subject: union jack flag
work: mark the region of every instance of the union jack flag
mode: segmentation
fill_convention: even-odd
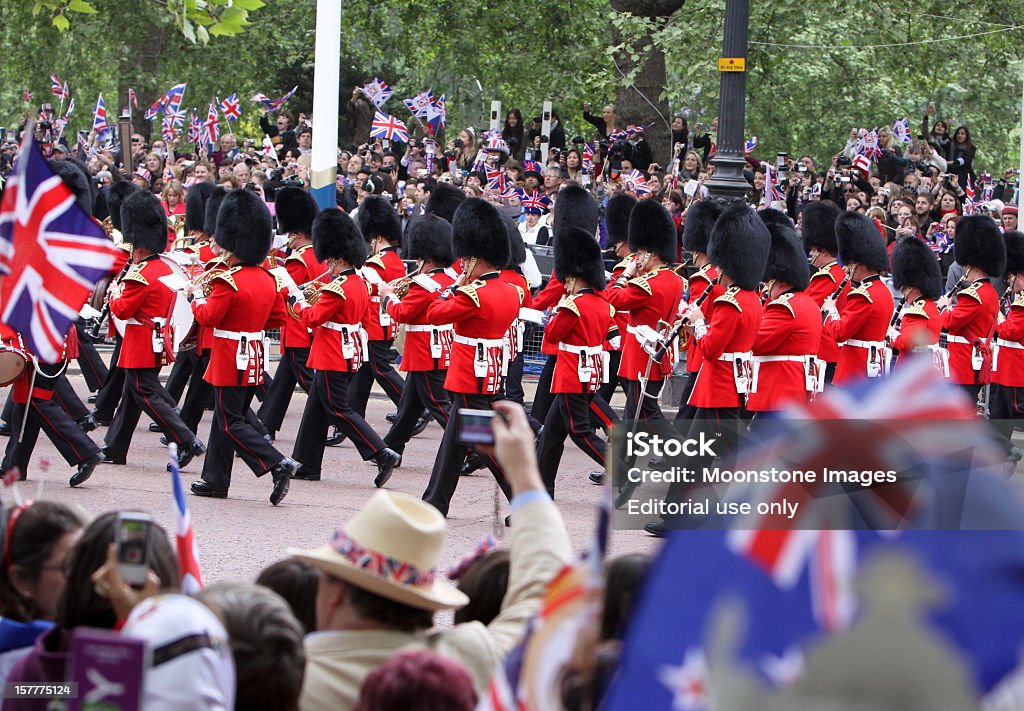
[[[775,174],[770,163],[764,163],[765,171],[763,194],[764,206],[768,207],[774,202],[781,201],[785,201],[785,196],[776,184]]]
[[[524,212],[535,214],[541,214],[549,209],[552,201],[545,195],[540,194],[536,189],[533,192],[521,199],[521,205]]]
[[[445,95],[443,95],[430,104],[427,110],[426,117],[429,135],[436,135],[445,127],[446,123]]]
[[[167,103],[167,99],[166,94],[157,99],[146,111],[143,116],[144,120],[150,121],[154,119],[156,115],[164,111]]]
[[[393,116],[377,110],[374,115],[369,136],[373,138],[379,137],[391,141],[396,141],[404,143],[408,143],[408,130],[406,124]]]
[[[178,132],[176,130],[173,122],[170,116],[165,116],[162,123],[162,136],[164,140],[171,141],[176,137]]]
[[[900,142],[906,144],[912,143],[912,137],[910,131],[909,118],[900,118],[895,120],[892,126],[892,135]]]
[[[241,103],[236,92],[230,95],[220,103],[220,109],[226,120],[231,121],[240,119],[240,113]]]
[[[497,169],[485,168],[485,174],[487,187],[500,193],[505,192],[507,187],[508,181],[507,175],[503,169]]]
[[[376,107],[380,108],[394,93],[392,89],[381,79],[376,77],[371,81],[366,83],[360,90]]]
[[[584,145],[582,156],[581,167],[585,173],[591,173],[593,169],[594,151],[594,145],[589,143]]]
[[[197,593],[203,586],[201,572],[190,513],[181,480],[176,445],[172,443],[168,446],[169,452],[172,492],[174,500],[174,517],[177,557],[180,575],[180,587],[182,592],[189,595]]]
[[[629,133],[625,130],[617,130],[608,135],[607,139],[612,142],[627,140],[629,137]]]
[[[642,172],[635,168],[621,176],[621,184],[626,191],[633,192],[637,195],[643,195],[651,193],[651,189],[647,185],[647,181]]]
[[[82,210],[69,188],[55,175],[32,138],[32,131],[27,129],[14,174],[9,177],[0,206],[0,271],[5,277],[0,288],[0,320],[22,335],[29,350],[45,362],[57,362],[62,355],[64,340],[97,282],[109,273],[119,251],[97,222]]]
[[[870,131],[865,131],[857,143],[855,149],[856,153],[864,156],[872,161],[876,161],[880,157],[882,152],[879,146],[878,128],[875,128]]]
[[[100,92],[94,110],[94,117],[93,130],[100,141],[109,136],[109,124],[108,126],[104,100]]]
[[[753,136],[746,140],[744,147],[744,154],[746,155],[751,153],[756,148],[758,144],[758,140],[757,136]]]
[[[202,135],[202,123],[196,114],[195,108],[190,112],[190,115],[187,140],[194,144],[200,143]]]
[[[75,107],[75,103],[74,98],[71,98],[67,110],[65,114],[65,119],[71,115]]]
[[[431,88],[427,90],[411,98],[402,100],[403,102],[413,115],[419,118],[423,118],[427,117],[431,105],[435,103]]]
[[[217,110],[215,102],[211,102],[208,108],[208,113],[206,121],[202,124],[202,131],[201,142],[207,145],[212,145],[216,143],[219,138],[219,123]]]
[[[964,215],[971,215],[975,214],[977,210],[976,192],[969,174],[967,180],[967,185],[965,189],[966,198],[964,204]]]
[[[67,86],[60,78],[55,75],[50,75],[51,85],[51,90],[53,95],[62,101],[69,96]]]
[[[272,99],[261,93],[254,94],[250,101],[262,103],[267,110],[272,112],[277,110],[285,103],[296,93],[298,86],[296,85],[293,89],[283,96],[277,99]]]

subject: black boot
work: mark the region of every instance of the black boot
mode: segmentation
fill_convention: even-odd
[[[382,488],[390,478],[393,472],[394,468],[400,464],[402,456],[390,448],[384,448],[377,453],[374,457],[378,469],[378,473],[373,482],[377,488]]]
[[[301,467],[300,463],[290,458],[286,457],[277,464],[274,468],[270,470],[274,483],[272,492],[270,496],[270,501],[274,507],[279,505],[289,491],[290,481],[294,473]]]
[[[182,448],[179,453],[178,462],[179,470],[188,465],[196,456],[206,453],[206,446],[197,438],[190,443]],[[170,465],[167,466],[169,471]]]
[[[87,481],[91,476],[97,465],[103,461],[104,457],[102,449],[91,457],[79,464],[76,473],[69,479],[69,486],[75,487]]]

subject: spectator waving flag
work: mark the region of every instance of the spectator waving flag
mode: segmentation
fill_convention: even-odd
[[[384,82],[376,76],[372,81],[368,82],[362,86],[360,90],[367,98],[372,103],[379,108],[384,105],[393,94],[393,90]]]
[[[187,138],[188,142],[195,144],[199,144],[202,138],[202,132],[203,126],[201,121],[197,115],[194,108],[190,113],[189,124]]]
[[[171,481],[174,501],[174,518],[177,554],[180,576],[180,587],[182,592],[189,595],[197,593],[203,586],[201,572],[195,543],[191,517],[181,480],[176,445],[171,443],[169,447]]]
[[[220,103],[220,109],[227,121],[240,120],[240,115],[241,103],[236,92],[234,92]]]
[[[215,102],[211,102],[208,108],[208,113],[206,121],[202,124],[202,135],[201,140],[203,144],[212,145],[216,143],[219,138],[219,123],[217,110]]]
[[[254,94],[250,101],[262,103],[268,112],[276,111],[296,93],[298,86],[296,85],[293,89],[283,96],[277,99],[272,99],[261,93]]]
[[[110,133],[106,113],[104,101],[100,92],[94,110],[94,117],[93,130],[99,140],[104,140]]]
[[[900,118],[895,120],[892,126],[892,134],[900,143],[907,144],[912,143],[912,138],[910,130],[909,119],[907,118]]]
[[[63,102],[68,96],[68,92],[66,84],[56,75],[50,75],[51,85],[51,91],[53,95]]]
[[[967,185],[965,189],[965,194],[966,198],[964,204],[964,215],[971,215],[975,214],[977,210],[976,192],[969,174],[967,177]]]
[[[61,358],[65,338],[97,283],[109,273],[120,251],[93,218],[84,212],[67,186],[53,172],[32,138],[32,131],[27,129],[15,170],[6,183],[0,210],[0,274],[4,275],[0,291],[0,320],[22,335],[29,350],[45,362],[57,362]]]
[[[583,172],[588,174],[592,172],[593,166],[594,152],[595,154],[594,144],[590,143],[584,145],[581,164],[581,168]]]
[[[378,110],[375,113],[371,126],[370,137],[375,138],[379,137],[391,141],[396,141],[404,143],[408,143],[408,130],[406,124],[393,116]]]
[[[758,144],[758,140],[757,136],[753,136],[746,140],[744,147],[744,155],[749,155],[756,148]]]
[[[403,102],[413,115],[419,118],[425,118],[434,102],[434,98],[432,93],[432,89],[429,89],[411,98],[403,100]]]

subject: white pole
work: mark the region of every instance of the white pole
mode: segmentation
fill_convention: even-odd
[[[321,208],[336,207],[337,141],[339,102],[341,0],[317,0],[314,76],[314,95],[312,116],[313,132],[311,163],[311,192]]]
[[[491,101],[491,105],[489,125],[489,130],[492,132],[496,131],[501,132],[501,116],[500,118],[501,110],[501,101]]]
[[[1020,144],[1019,167],[1019,172],[1017,178],[1017,187],[1016,196],[1018,205],[1023,201],[1020,197],[1020,191],[1021,181],[1024,180],[1024,60],[1021,64],[1022,90],[1021,113],[1021,129]]]
[[[552,104],[551,100],[543,102],[542,117],[542,124],[541,131],[542,135],[546,137],[541,144],[540,149],[540,155],[537,160],[544,166],[547,162],[551,126]]]

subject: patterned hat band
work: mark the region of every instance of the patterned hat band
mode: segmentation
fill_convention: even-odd
[[[400,584],[415,587],[429,587],[434,584],[435,576],[433,569],[424,571],[409,563],[385,556],[377,552],[363,548],[341,529],[336,529],[331,544],[335,551],[355,567]]]

